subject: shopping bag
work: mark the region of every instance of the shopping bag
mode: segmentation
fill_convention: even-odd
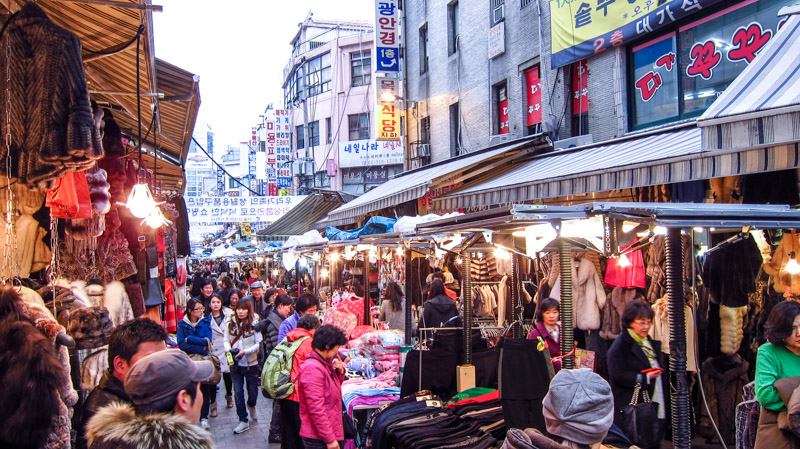
[[[82,218],[86,219],[92,217],[90,194],[87,181],[84,172],[68,172],[62,177],[57,179],[54,188],[46,191],[46,205],[51,211],[51,217],[70,219]]]
[[[663,437],[664,428],[658,417],[658,404],[651,401],[648,392],[637,383],[631,401],[628,406],[622,407],[622,418],[620,422],[623,431],[633,444],[642,448],[658,446]],[[642,393],[643,401],[638,401],[640,391]]]

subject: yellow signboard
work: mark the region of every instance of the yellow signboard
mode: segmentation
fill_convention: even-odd
[[[386,104],[384,105],[378,105],[377,117],[378,123],[378,131],[377,140],[400,140],[400,109],[395,107],[393,104]]]

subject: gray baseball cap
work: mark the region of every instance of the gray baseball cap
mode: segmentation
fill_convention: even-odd
[[[210,378],[214,373],[214,367],[211,361],[193,361],[182,351],[175,349],[169,349],[148,355],[137,362],[129,372],[124,383],[125,390],[135,405],[144,405],[153,403],[176,394],[191,382],[201,382]]]
[[[250,286],[251,290],[255,288],[263,288],[265,287],[262,281],[256,281]]]

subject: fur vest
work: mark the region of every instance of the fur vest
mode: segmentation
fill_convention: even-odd
[[[138,416],[130,405],[115,403],[99,410],[87,425],[86,437],[89,449],[129,449],[161,447],[175,449],[213,449],[214,445],[211,435],[203,429],[190,423],[184,416],[164,413]]]
[[[578,262],[573,261],[572,283],[573,287],[573,316],[575,327],[582,330],[599,329],[601,325],[601,310],[606,304],[606,295],[599,275],[595,265],[592,261],[586,258],[581,258]],[[561,300],[561,280],[560,275],[551,292],[551,297]]]
[[[712,419],[718,424],[720,433],[728,446],[735,444],[735,407],[743,400],[743,386],[748,383],[747,375],[749,364],[738,355],[730,356],[724,355],[719,357],[708,359],[703,364],[702,379]],[[717,436],[715,432],[704,407],[699,407],[699,422],[697,431],[698,435],[710,439],[716,440]]]

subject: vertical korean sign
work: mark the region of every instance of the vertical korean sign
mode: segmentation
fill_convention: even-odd
[[[527,108],[526,126],[530,126],[538,124],[542,122],[541,98],[541,80],[539,72],[539,66],[530,69],[525,72],[526,86]]]
[[[266,140],[265,144],[267,161],[266,159],[267,185],[265,193],[270,196],[277,196],[277,176],[278,171],[277,164],[277,138],[278,116],[274,118],[270,118],[265,122],[266,134]]]
[[[397,8],[397,0],[376,0],[376,21],[375,25],[376,47],[376,72],[400,72],[399,53],[400,44],[399,31],[399,16]]]
[[[400,140],[400,110],[397,106],[398,104],[397,97],[399,93],[400,81],[398,78],[392,78],[376,77],[377,113],[377,140]]]
[[[573,65],[573,72],[572,76],[573,84],[573,114],[578,115],[588,111],[588,68],[587,70],[588,60],[583,60]]]
[[[290,143],[291,135],[289,111],[280,109],[275,111],[276,115],[275,127],[276,137],[276,146],[277,186],[270,183],[269,190],[269,196],[275,196],[279,195],[281,189],[287,189],[291,188],[291,148]]]
[[[499,130],[500,134],[509,134],[509,113],[507,91],[507,87],[500,87],[498,94]]]

